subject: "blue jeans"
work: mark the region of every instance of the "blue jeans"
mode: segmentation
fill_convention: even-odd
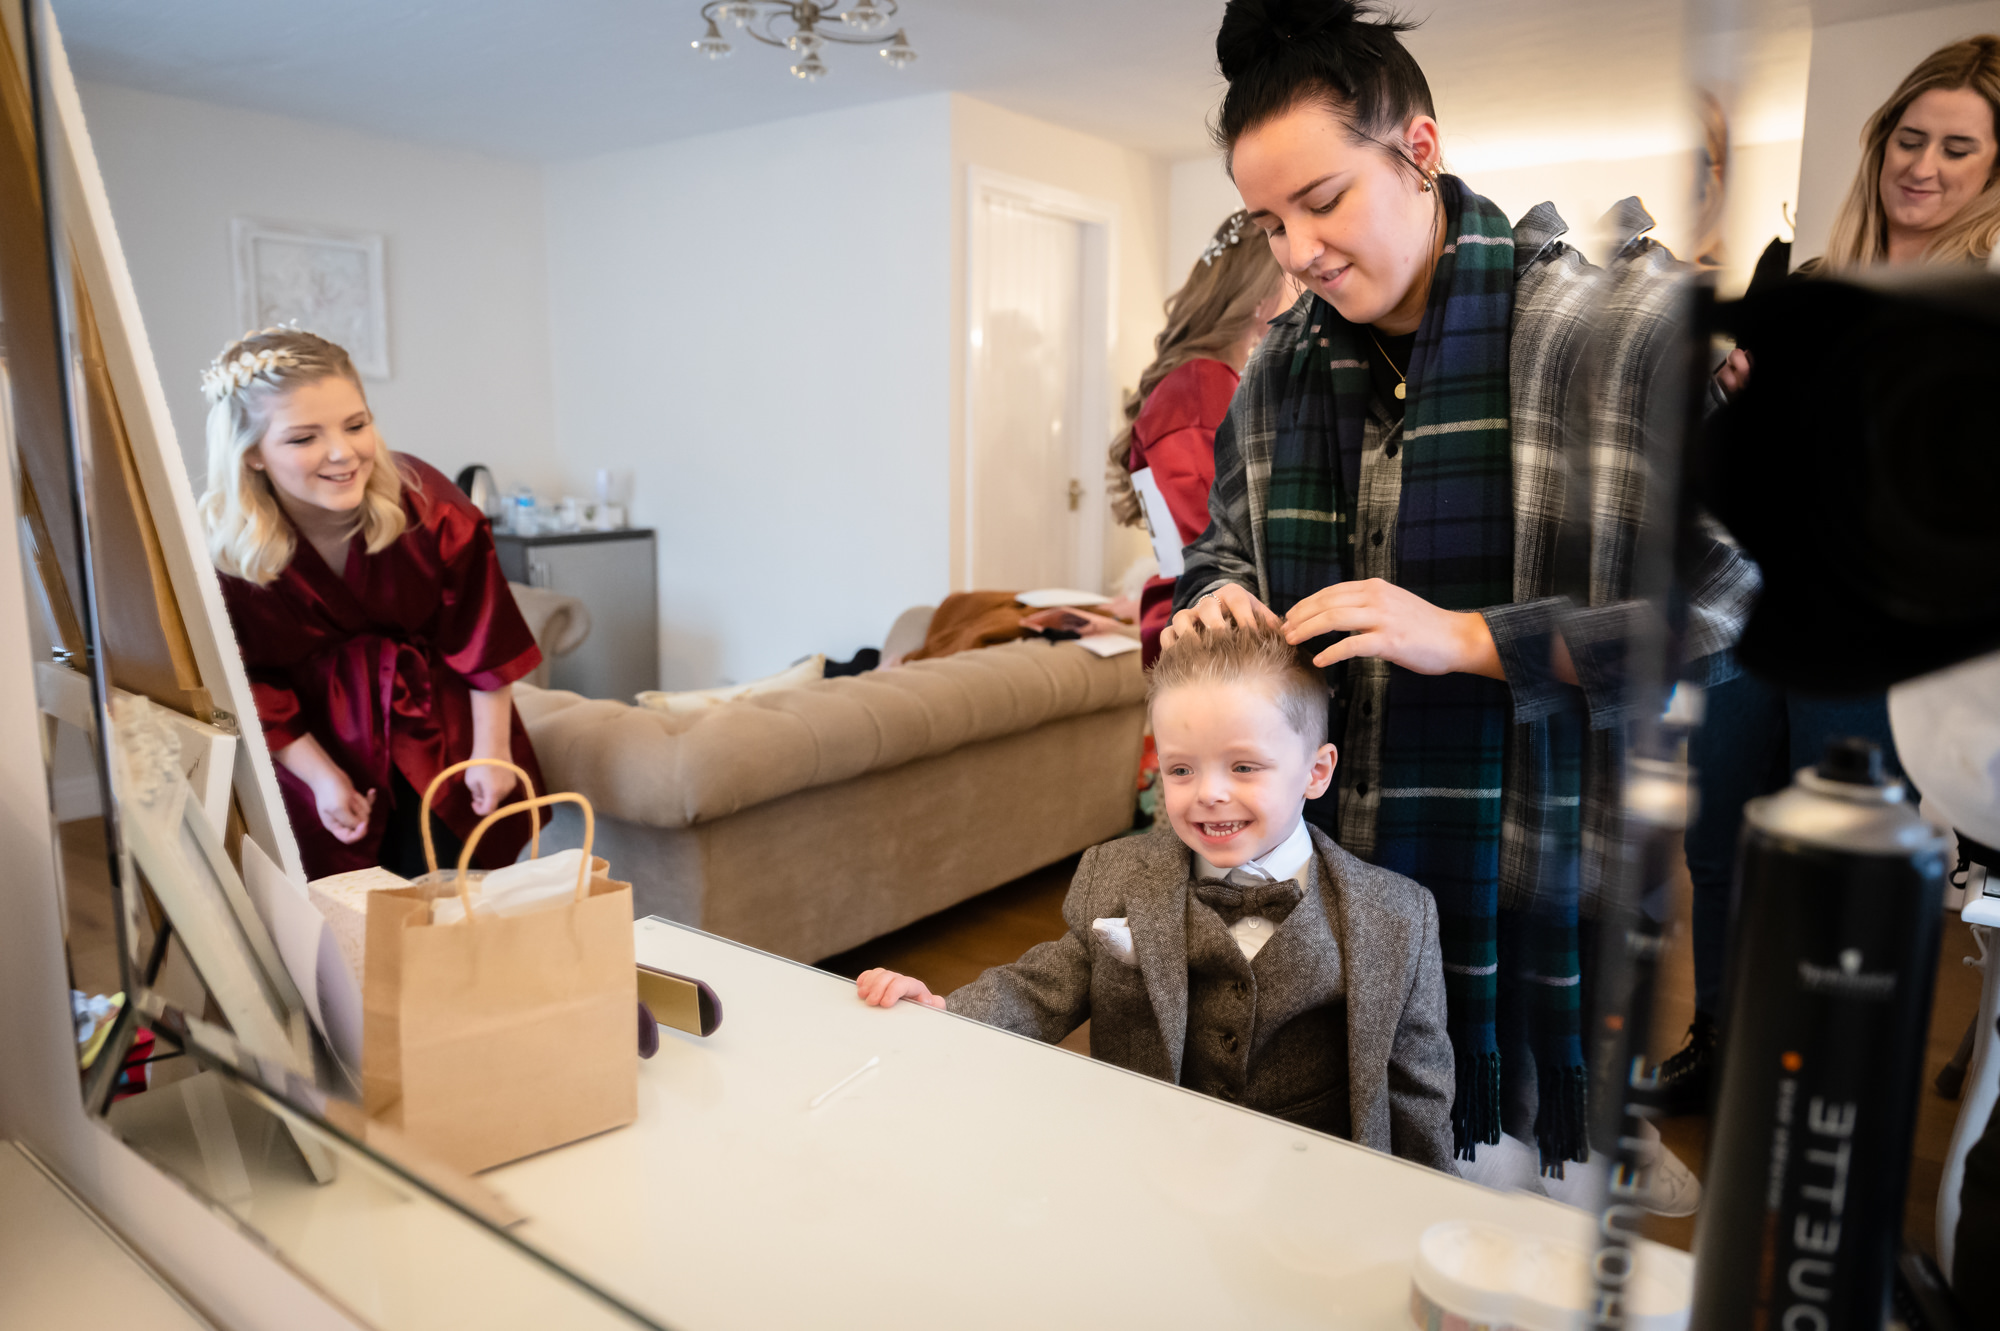
[[[1846,698],[1809,697],[1742,673],[1707,690],[1703,724],[1690,737],[1689,752],[1698,809],[1685,835],[1684,848],[1693,889],[1692,926],[1697,1011],[1717,1018],[1733,910],[1736,861],[1745,801],[1784,788],[1796,769],[1817,764],[1829,738],[1855,735],[1881,746],[1886,771],[1901,775],[1890,730],[1885,693]]]

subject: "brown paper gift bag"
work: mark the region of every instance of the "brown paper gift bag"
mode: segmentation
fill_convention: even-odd
[[[467,839],[451,889],[430,882],[375,892],[368,899],[363,1055],[364,1107],[449,1165],[475,1172],[629,1123],[636,1117],[636,982],[630,885],[609,879],[605,862],[591,857],[595,818],[589,802],[577,794],[553,794],[514,803],[486,817]],[[475,917],[468,869],[475,846],[495,820],[561,802],[582,805],[586,837],[574,900],[513,917]],[[454,890],[467,908],[463,921],[432,925],[431,900]]]

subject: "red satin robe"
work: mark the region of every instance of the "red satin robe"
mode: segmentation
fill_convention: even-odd
[[[267,586],[225,574],[219,578],[269,747],[274,754],[310,733],[361,792],[378,791],[368,832],[352,845],[342,845],[322,825],[310,787],[280,765],[277,776],[307,873],[312,878],[376,865],[394,793],[393,766],[420,796],[438,772],[472,754],[471,690],[495,691],[531,672],[542,657],[498,566],[489,522],[441,472],[409,454],[396,454],[405,479],[403,505],[410,522],[396,543],[370,556],[358,539],[350,545],[345,571],[338,577],[302,535],[290,565]],[[512,863],[530,836],[528,818],[518,815],[495,825],[480,841],[475,862],[492,869]],[[462,777],[454,778],[433,804],[433,815],[464,839],[480,821]],[[518,710],[512,721],[512,759],[532,776],[537,793],[547,791]]]
[[[1177,367],[1155,386],[1134,422],[1129,464],[1131,471],[1150,467],[1172,514],[1183,546],[1196,540],[1209,526],[1208,500],[1214,477],[1214,435],[1225,417],[1240,377],[1227,363],[1201,357]],[[1157,577],[1149,580],[1141,596],[1142,662],[1150,666],[1159,653],[1159,637],[1171,617],[1176,579]]]

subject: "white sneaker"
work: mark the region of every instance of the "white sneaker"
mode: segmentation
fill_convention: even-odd
[[[1700,1206],[1703,1187],[1690,1168],[1670,1149],[1654,1140],[1656,1154],[1651,1161],[1646,1190],[1638,1202],[1647,1210],[1664,1217],[1684,1217],[1694,1214]],[[1646,1128],[1657,1139],[1657,1130],[1647,1123]]]
[[[1539,1153],[1537,1148],[1517,1138],[1503,1134],[1497,1144],[1478,1144],[1473,1161],[1459,1160],[1455,1162],[1462,1178],[1497,1191],[1518,1190],[1541,1194],[1543,1181],[1539,1174]]]
[[[1641,1135],[1645,1142],[1638,1153],[1647,1170],[1646,1190],[1634,1200],[1645,1210],[1664,1217],[1677,1218],[1694,1214],[1699,1206],[1703,1188],[1691,1169],[1661,1141],[1656,1126],[1641,1120]],[[1544,1192],[1557,1201],[1586,1210],[1598,1210],[1608,1193],[1611,1161],[1604,1153],[1593,1150],[1587,1163],[1567,1162],[1563,1179],[1541,1178]]]

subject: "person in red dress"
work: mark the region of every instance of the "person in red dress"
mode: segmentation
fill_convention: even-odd
[[[1181,546],[1194,541],[1209,526],[1208,499],[1214,475],[1214,433],[1223,420],[1245,364],[1275,318],[1300,294],[1241,211],[1219,226],[1183,285],[1166,302],[1167,325],[1155,340],[1156,356],[1125,403],[1127,425],[1111,446],[1109,477],[1113,514],[1122,525],[1144,526],[1143,508],[1129,474],[1149,467],[1172,515]],[[1160,634],[1171,618],[1175,579],[1156,576],[1147,582],[1139,603],[1143,662],[1149,668],[1160,652]]]
[[[469,757],[508,758],[544,789],[535,754],[511,700],[511,686],[542,659],[499,569],[488,522],[437,468],[382,444],[357,374],[343,349],[311,333],[281,327],[247,335],[228,347],[204,376],[210,470],[200,515],[306,872],[314,878],[380,864],[407,877],[424,872],[417,813],[421,794],[443,768]],[[441,865],[483,817],[506,802],[519,782],[508,769],[483,765],[452,780],[432,807]],[[531,831],[526,817],[498,823],[479,843],[476,862],[487,869],[513,862]]]

